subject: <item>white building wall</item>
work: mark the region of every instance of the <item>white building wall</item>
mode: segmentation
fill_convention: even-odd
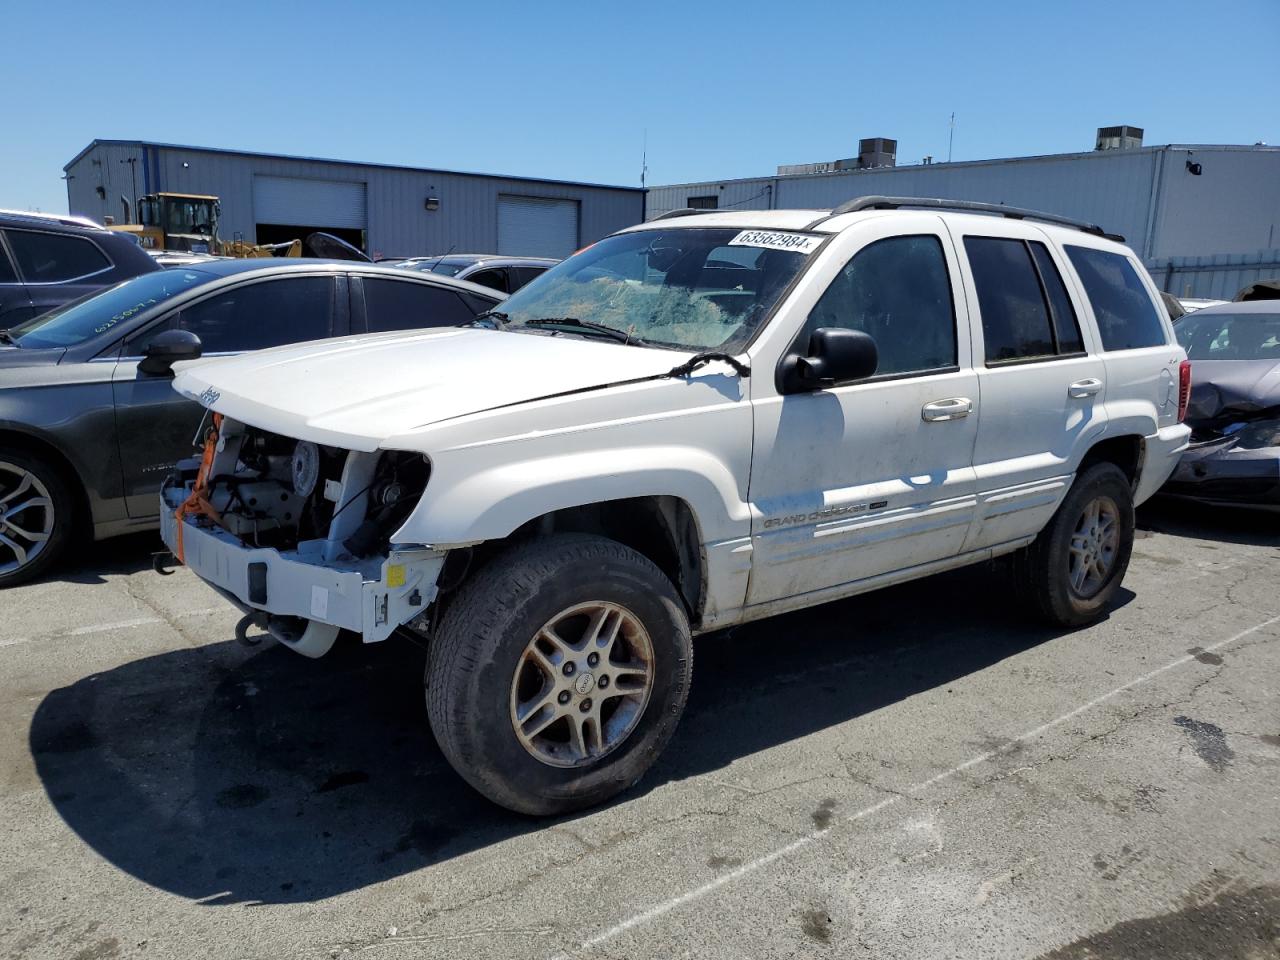
[[[961,163],[922,165],[813,175],[770,177],[659,186],[649,192],[648,217],[687,206],[689,196],[720,195],[720,209],[829,208],[854,197],[875,194],[973,200],[1027,207],[1091,222],[1120,235],[1147,261],[1177,257],[1211,258],[1215,255],[1251,254],[1280,248],[1280,147],[1174,146]],[[1185,168],[1188,158],[1202,165],[1197,177]],[[1213,282],[1206,274],[1196,284]]]

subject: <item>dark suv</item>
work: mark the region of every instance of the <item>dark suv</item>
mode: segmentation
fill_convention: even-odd
[[[0,210],[0,329],[14,327],[30,318],[92,291],[160,268],[131,235],[111,231],[85,218]]]

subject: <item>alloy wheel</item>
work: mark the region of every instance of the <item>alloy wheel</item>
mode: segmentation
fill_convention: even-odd
[[[45,484],[32,472],[9,462],[0,461],[0,574],[11,573],[32,562],[44,549],[52,534],[55,518],[52,499]]]
[[[517,665],[511,687],[510,718],[518,740],[533,757],[553,767],[577,767],[593,763],[619,746],[635,729],[648,703],[654,683],[654,654],[649,634],[636,616],[619,604],[595,601],[571,606],[552,617],[530,640]]]
[[[1105,584],[1119,552],[1120,532],[1119,509],[1110,497],[1100,495],[1087,503],[1071,536],[1069,551],[1069,576],[1071,588],[1078,596],[1087,599],[1097,594]]]

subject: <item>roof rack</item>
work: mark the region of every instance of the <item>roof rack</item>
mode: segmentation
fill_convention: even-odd
[[[718,212],[713,209],[704,209],[682,208],[672,210],[659,215],[653,218],[654,221],[708,213]]]
[[[819,224],[839,215],[866,210],[900,209],[906,207],[936,210],[948,210],[994,214],[1013,219],[1029,219],[1074,228],[1090,234],[1124,243],[1124,236],[1108,233],[1097,225],[1053,214],[999,204],[973,201],[932,198],[893,197],[872,195],[854,198],[834,208],[831,213],[808,225],[805,229],[811,229]]]
[[[0,209],[0,215],[8,217],[22,218],[42,222],[55,222],[63,225],[88,227],[99,229],[105,229],[103,225],[83,216],[75,215],[65,215],[33,211],[27,211],[8,209]]]

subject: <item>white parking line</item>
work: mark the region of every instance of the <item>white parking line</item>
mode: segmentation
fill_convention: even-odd
[[[35,642],[43,642],[72,637],[76,637],[131,628],[141,626],[164,623],[161,617],[139,617],[120,621],[86,625],[58,633],[22,637],[0,638],[0,647],[11,646]],[[207,615],[221,611],[234,609],[229,605],[216,607],[210,607],[182,612],[176,615],[180,619]]]
[[[1181,667],[1195,659],[1195,655],[1188,654],[1134,679],[1080,706],[1018,736],[1002,746],[978,755],[942,773],[908,787],[904,794],[887,797],[844,818],[844,822],[855,822],[875,814],[893,805],[906,796],[920,793],[941,782],[1010,750],[1020,743],[1033,739],[1128,690],[1145,683],[1168,671]],[[816,842],[833,828],[829,826],[806,835],[720,876],[698,887],[659,903],[653,907],[626,919],[582,942],[575,950],[589,950],[635,928],[646,924],[682,906],[702,898],[799,850]],[[1197,655],[1214,651],[1240,640],[1280,621],[1279,614],[1203,649]],[[554,955],[550,960],[570,960],[571,954],[562,952]]]

